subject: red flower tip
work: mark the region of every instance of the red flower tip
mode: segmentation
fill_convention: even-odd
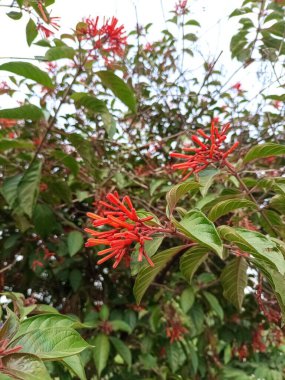
[[[172,165],[172,169],[183,170],[183,174],[187,173],[182,180],[184,180],[194,173],[197,173],[205,169],[210,165],[214,163],[219,163],[221,167],[226,164],[226,159],[238,146],[240,142],[235,142],[228,150],[224,151],[223,144],[227,137],[226,133],[230,127],[229,123],[225,124],[222,128],[220,133],[217,126],[220,118],[213,118],[211,123],[210,134],[206,134],[201,128],[197,131],[200,136],[204,138],[205,142],[202,142],[198,136],[192,136],[192,141],[199,146],[196,148],[191,147],[183,148],[184,151],[193,153],[191,154],[187,154],[171,152],[169,156],[180,159],[185,162]]]
[[[103,230],[94,230],[88,227],[84,230],[92,236],[87,241],[85,245],[87,247],[102,245],[110,247],[97,252],[98,256],[105,256],[98,261],[99,265],[111,259],[115,260],[112,268],[116,268],[124,258],[126,266],[130,265],[131,255],[136,245],[139,244],[139,252],[138,261],[142,261],[144,257],[152,267],[154,264],[147,254],[144,247],[145,241],[152,240],[150,236],[156,232],[156,229],[145,224],[145,222],[152,220],[152,215],[144,218],[139,218],[130,198],[126,195],[121,201],[117,192],[107,194],[106,199],[109,202],[103,201],[99,201],[99,205],[103,206],[101,209],[101,215],[88,212],[87,215],[92,221],[93,227],[107,227]]]

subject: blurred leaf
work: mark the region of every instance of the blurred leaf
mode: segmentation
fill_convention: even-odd
[[[54,231],[58,226],[54,215],[51,208],[48,205],[44,204],[37,204],[34,209],[32,220],[35,226],[35,229],[38,234],[44,238],[46,237]]]
[[[246,260],[242,257],[236,257],[229,262],[222,271],[220,279],[224,290],[224,297],[230,301],[240,312],[241,310],[243,301],[245,294],[245,289],[247,285],[247,270],[248,266]]]
[[[31,104],[27,104],[16,108],[5,109],[1,109],[0,112],[0,118],[12,119],[23,120],[21,119],[28,120],[37,121],[43,119],[44,119],[44,115],[41,109]]]
[[[109,356],[110,350],[110,343],[109,339],[106,335],[102,334],[98,334],[94,341],[93,357],[97,369],[98,375],[100,378],[102,372],[105,368],[107,364]]]
[[[48,61],[53,61],[61,59],[73,59],[75,54],[75,50],[73,48],[66,46],[56,46],[58,47],[53,47],[47,50],[47,51],[44,58]]]
[[[213,294],[206,291],[204,291],[203,294],[207,300],[210,306],[217,316],[223,321],[224,317],[224,312],[218,300]]]
[[[110,322],[114,331],[122,331],[126,332],[130,334],[132,331],[131,327],[125,322],[121,320],[112,320]]]
[[[50,88],[54,88],[54,85],[48,74],[40,69],[36,66],[30,63],[26,62],[16,61],[18,62],[10,62],[0,65],[0,70],[8,71],[21,76],[25,77],[26,79],[30,79],[46,87]]]
[[[192,288],[186,288],[182,293],[181,295],[180,302],[182,310],[186,313],[190,310],[195,300],[195,294]]]
[[[207,259],[209,254],[209,250],[208,248],[200,247],[192,247],[184,253],[180,260],[180,269],[183,275],[187,280],[190,284],[191,283],[193,276],[201,264]]]
[[[17,149],[32,150],[34,149],[34,145],[31,141],[18,139],[8,139],[2,138],[4,139],[0,139],[0,151],[3,151],[11,149]]]
[[[172,221],[176,228],[187,237],[194,240],[216,252],[223,259],[223,247],[222,242],[218,233],[213,223],[199,210],[192,210],[185,215],[179,222],[174,219]]]
[[[73,290],[74,293],[76,293],[80,287],[82,282],[82,274],[80,270],[78,269],[73,269],[70,273],[69,277],[69,281]]]
[[[22,13],[22,12],[11,11],[7,13],[7,16],[12,19],[14,20],[18,20],[21,19],[23,14]]]
[[[117,98],[119,98],[134,114],[136,111],[136,101],[133,90],[120,78],[111,71],[99,71],[94,74],[98,75],[101,80],[103,85],[111,90]]]
[[[123,341],[119,339],[114,337],[110,337],[110,340],[113,345],[120,356],[121,356],[128,366],[131,366],[132,362],[132,357],[130,349],[127,347]]]
[[[134,289],[133,289],[137,304],[139,304],[144,294],[157,275],[174,256],[185,247],[183,246],[174,247],[160,252],[153,256],[153,260],[154,266],[152,267],[146,267],[141,270],[138,274],[135,281]]]
[[[71,257],[75,255],[76,253],[80,251],[83,246],[84,242],[83,235],[78,231],[73,231],[68,234],[67,242],[68,248],[69,253]]]
[[[26,29],[26,38],[28,46],[31,46],[32,42],[34,41],[38,34],[37,26],[36,25],[34,21],[30,18],[27,24]]]

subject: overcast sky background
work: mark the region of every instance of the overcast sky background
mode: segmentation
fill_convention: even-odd
[[[153,24],[149,38],[150,43],[160,38],[160,31],[166,27],[165,20],[173,16],[170,11],[175,9],[176,0],[68,0],[56,0],[55,4],[49,7],[52,16],[61,16],[61,28],[57,36],[68,32],[75,27],[76,23],[86,17],[104,16],[109,17],[116,16],[121,24],[125,24],[125,28],[128,33],[135,28],[138,19],[139,25]],[[198,46],[204,57],[211,62],[222,51],[217,67],[222,67],[225,75],[225,80],[240,66],[238,62],[231,60],[229,47],[230,39],[237,30],[238,22],[236,18],[228,19],[229,14],[236,8],[241,6],[243,0],[188,0],[188,6],[190,10],[190,17],[199,21],[202,27],[198,31],[199,40]],[[5,63],[4,57],[20,57],[24,58],[44,55],[46,49],[35,46],[28,47],[26,42],[25,27],[28,20],[28,15],[24,15],[22,19],[18,21],[11,20],[5,14],[10,8],[0,7],[0,26],[1,30],[0,37],[0,62]],[[257,94],[262,86],[256,79],[254,66],[248,69],[242,70],[228,82],[230,86],[241,80],[243,88],[247,90],[253,95]],[[202,62],[198,54],[196,60],[191,59],[191,63],[185,62],[185,68],[194,69],[200,67]],[[0,0],[0,5],[9,4],[12,0]],[[0,72],[0,80],[5,79],[5,72]]]

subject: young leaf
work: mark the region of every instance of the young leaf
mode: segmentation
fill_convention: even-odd
[[[244,158],[243,163],[247,163],[253,160],[272,156],[285,155],[285,145],[275,144],[277,143],[263,143],[265,144],[261,144],[253,146],[249,151]]]
[[[98,375],[100,377],[102,372],[105,368],[106,367],[109,356],[110,350],[110,342],[108,336],[107,336],[103,334],[100,334],[95,338],[94,343],[95,348],[93,350],[93,356],[95,364],[97,369]]]
[[[95,74],[99,76],[103,85],[111,90],[118,99],[120,99],[134,114],[136,111],[136,100],[133,92],[129,86],[119,77],[116,75],[111,71],[99,71]]]
[[[209,249],[204,247],[192,247],[184,253],[180,260],[180,268],[181,272],[188,282],[191,283],[193,276],[199,267],[207,258],[209,253]]]
[[[171,190],[167,193],[166,198],[169,211],[170,216],[171,215],[178,201],[186,194],[191,190],[195,190],[202,186],[198,183],[193,181],[188,181],[177,185],[171,188]]]
[[[0,70],[8,71],[13,73],[24,77],[25,78],[30,79],[44,86],[49,88],[53,88],[55,86],[54,85],[48,74],[40,69],[36,66],[30,63],[26,62],[16,61],[18,62],[10,62],[0,65]]]
[[[240,208],[244,208],[257,209],[257,206],[252,201],[245,199],[228,199],[218,203],[213,207],[208,215],[208,218],[213,222],[218,219],[222,216],[228,214],[228,213]]]
[[[173,219],[173,223],[177,229],[177,230],[181,232],[186,236],[192,239],[209,248],[218,254],[223,259],[223,247],[222,242],[218,233],[214,225],[201,211],[197,210],[192,210],[185,215],[179,222]]]
[[[247,270],[248,266],[246,260],[242,257],[236,257],[227,264],[223,270],[220,278],[224,291],[224,297],[228,300],[240,311],[241,309],[244,297],[244,291],[247,284]]]
[[[182,310],[186,313],[190,310],[195,300],[195,294],[192,288],[189,287],[184,290],[181,295],[180,302]]]
[[[84,242],[83,235],[78,231],[73,231],[68,234],[67,242],[68,248],[68,249],[70,256],[74,256],[83,246]]]
[[[134,289],[133,289],[137,304],[140,303],[143,296],[150,285],[157,275],[174,256],[182,250],[184,249],[184,246],[178,246],[163,251],[156,254],[153,258],[154,267],[149,266],[142,269],[138,274],[135,281]]]

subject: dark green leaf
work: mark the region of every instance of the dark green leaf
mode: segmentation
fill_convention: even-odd
[[[78,231],[73,231],[68,234],[67,242],[68,248],[68,249],[70,256],[74,256],[83,246],[84,242],[83,235]]]
[[[0,118],[15,119],[20,120],[25,119],[23,120],[28,120],[37,121],[44,118],[44,115],[41,109],[31,104],[27,104],[16,108],[5,109],[1,109],[0,112]]]
[[[10,11],[12,12],[8,12],[7,15],[9,17],[14,20],[18,20],[21,19],[23,14],[21,13],[23,12]]]
[[[111,71],[99,71],[95,73],[98,75],[101,80],[103,85],[111,90],[114,94],[117,97],[127,106],[128,106],[131,111],[135,113],[136,111],[136,100],[133,92],[129,86],[119,77],[116,75]]]
[[[54,86],[48,74],[40,69],[36,66],[30,63],[26,62],[16,61],[18,62],[10,62],[0,65],[0,70],[8,71],[34,81],[44,86],[49,88],[53,88]]]
[[[27,24],[26,29],[26,36],[27,44],[30,46],[37,36],[38,34],[37,26],[31,17]]]
[[[95,348],[93,350],[93,356],[99,377],[100,377],[102,372],[105,368],[106,367],[109,356],[110,350],[110,343],[109,339],[106,335],[102,334],[100,334],[95,338],[94,343]]]
[[[113,345],[120,356],[121,356],[128,366],[131,366],[132,362],[132,357],[130,349],[127,347],[123,341],[119,339],[114,337],[110,337],[110,340]]]

